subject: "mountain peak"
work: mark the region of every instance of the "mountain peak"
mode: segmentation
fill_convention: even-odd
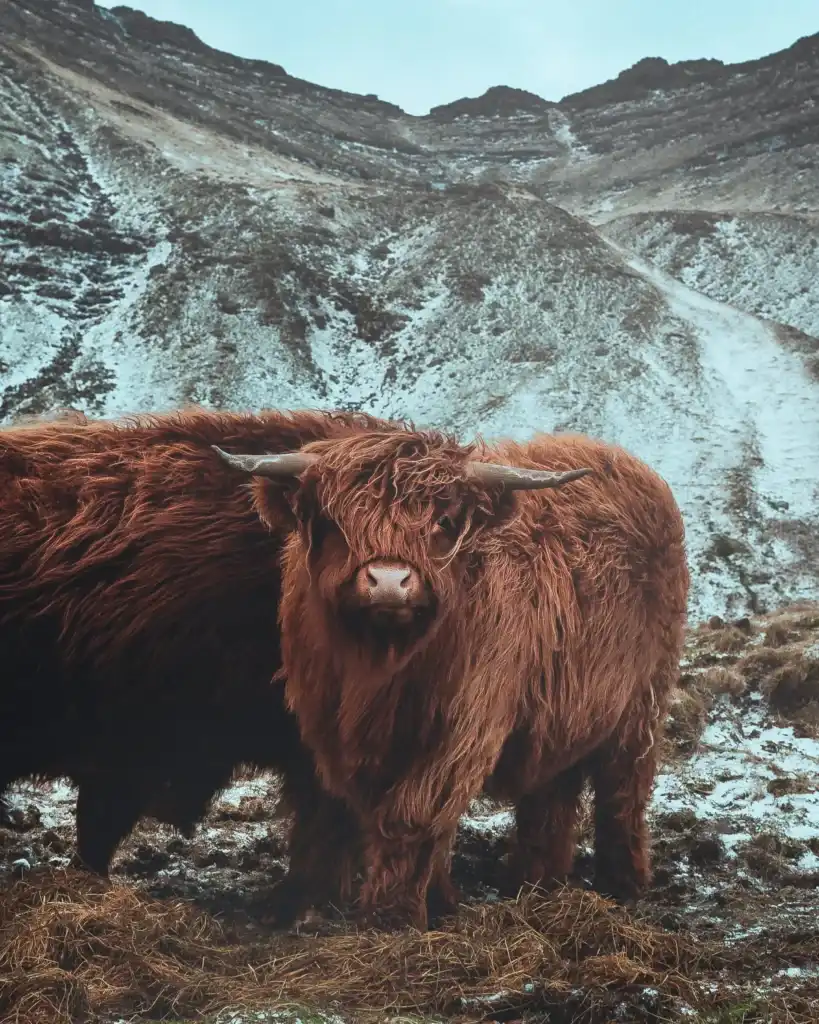
[[[473,98],[467,97],[431,108],[428,117],[438,120],[453,120],[461,116],[512,116],[519,113],[542,113],[556,105],[527,90],[500,85],[491,87],[481,96]]]
[[[155,45],[165,45],[195,53],[218,52],[203,42],[192,29],[171,21],[156,19],[140,11],[127,6],[118,6],[111,9],[109,13],[119,21],[122,27],[132,38]]]

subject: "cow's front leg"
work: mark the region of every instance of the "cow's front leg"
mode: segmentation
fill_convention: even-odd
[[[456,914],[461,900],[461,892],[452,879],[451,870],[452,850],[454,843],[454,836],[452,841],[439,847],[438,853],[427,892],[427,910],[429,927],[436,928],[442,919]]]
[[[279,927],[290,927],[308,908],[323,909],[326,903],[341,907],[350,899],[360,856],[358,821],[346,804],[323,789],[311,770],[300,773],[293,772],[284,779],[284,801],[294,814],[289,839],[289,871],[272,891],[267,902],[267,908]]]
[[[368,829],[365,849],[366,879],[359,897],[360,912],[366,924],[391,930],[409,927],[426,930],[428,923],[427,895],[434,869],[447,861],[447,851],[452,842],[453,834],[438,835],[428,827],[413,827],[402,824],[382,824],[378,830]]]

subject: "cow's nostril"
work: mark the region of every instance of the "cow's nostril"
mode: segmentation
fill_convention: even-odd
[[[378,579],[376,574],[371,570],[373,569],[368,569],[366,573],[366,579],[369,586],[374,587],[378,586]]]

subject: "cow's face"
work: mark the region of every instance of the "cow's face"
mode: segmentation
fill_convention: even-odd
[[[306,478],[293,499],[298,525],[288,544],[285,559],[290,572],[300,565],[303,579],[309,579],[316,594],[337,617],[342,627],[363,639],[382,640],[393,645],[412,644],[428,632],[439,619],[443,610],[452,606],[465,582],[467,567],[476,542],[492,511],[491,506],[483,508],[467,488],[416,481],[412,493],[401,495],[401,466],[385,466],[363,468],[361,478],[354,480],[343,470],[326,469],[319,479]],[[373,486],[380,469],[387,484],[384,488]]]
[[[286,573],[308,585],[342,629],[377,647],[409,648],[430,634],[446,609],[455,605],[466,582],[469,563],[480,535],[510,512],[513,503],[467,480],[465,450],[443,438],[403,433],[364,434],[342,441],[310,446],[319,459],[282,493],[281,485],[268,480],[258,494],[264,518],[280,519],[284,500],[296,526],[285,550]]]
[[[587,470],[563,474],[517,469],[469,460],[473,452],[438,434],[398,430],[360,433],[343,439],[311,443],[301,452],[276,457],[226,456],[233,464],[265,478],[256,485],[256,504],[262,518],[276,529],[287,523],[292,530],[284,550],[285,588],[306,587],[309,599],[320,601],[339,626],[363,642],[391,650],[412,648],[439,625],[467,588],[471,566],[478,565],[482,538],[508,520],[515,508],[513,490],[556,485],[585,474]]]

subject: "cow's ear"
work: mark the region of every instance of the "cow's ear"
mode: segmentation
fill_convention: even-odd
[[[254,506],[262,522],[271,530],[275,532],[289,531],[295,528],[298,522],[295,506],[295,497],[298,486],[298,479],[272,479],[257,477],[252,484]]]

